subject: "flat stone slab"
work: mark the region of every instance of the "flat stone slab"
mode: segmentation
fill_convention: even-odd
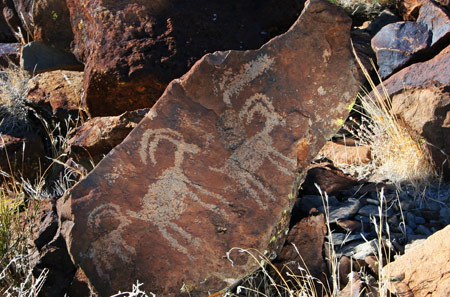
[[[306,168],[324,144],[341,125],[358,90],[357,72],[350,44],[350,20],[341,9],[326,1],[310,0],[299,18],[289,31],[273,39],[258,50],[218,52],[204,56],[187,74],[171,83],[162,96],[140,123],[121,144],[110,152],[89,175],[59,200],[58,211],[61,218],[61,227],[73,259],[81,268],[100,296],[107,296],[130,287],[137,280],[144,283],[143,289],[161,296],[207,296],[224,288],[256,268],[258,264],[246,254],[233,250],[229,255],[234,265],[226,257],[230,249],[237,247],[256,250],[272,258],[282,249],[289,222],[289,214]]]

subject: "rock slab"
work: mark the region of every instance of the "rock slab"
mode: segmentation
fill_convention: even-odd
[[[226,257],[232,247],[255,249],[273,259],[281,249],[289,222],[289,213],[306,168],[326,141],[340,126],[358,90],[357,72],[350,45],[350,20],[341,9],[326,1],[311,0],[289,31],[273,39],[258,50],[217,52],[203,56],[182,79],[174,80],[138,126],[84,179],[59,200],[58,211],[61,218],[61,226],[72,257],[102,297],[127,288],[137,280],[144,282],[144,289],[161,296],[207,296],[229,285],[254,269],[258,265],[251,258],[235,250],[228,254],[234,265]]]
[[[119,1],[100,0],[66,0],[70,14],[70,21],[74,35],[73,52],[86,65],[83,100],[93,116],[106,116],[119,115],[126,111],[151,107],[162,94],[170,81],[185,74],[193,64],[205,54],[219,50],[242,49],[257,49],[271,38],[285,32],[297,18],[303,7],[304,0],[285,0],[281,6],[278,0],[259,0],[223,1],[195,0],[191,1],[177,0],[144,1],[140,0]]]
[[[383,274],[392,281],[389,284],[389,289],[400,296],[431,297],[446,296],[450,296],[450,253],[448,252],[450,248],[450,242],[448,239],[450,235],[450,225],[442,230],[435,233],[422,243],[411,249],[405,254],[383,268]]]

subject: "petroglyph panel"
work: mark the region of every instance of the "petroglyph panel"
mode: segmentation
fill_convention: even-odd
[[[229,254],[233,264],[227,259],[227,252],[234,247],[251,248],[274,257],[282,246],[289,220],[289,213],[306,167],[328,138],[335,134],[337,120],[347,116],[347,109],[358,89],[349,36],[351,22],[343,12],[326,1],[311,0],[299,19],[288,32],[270,41],[258,50],[218,52],[204,56],[184,77],[172,82],[157,103],[121,145],[117,147],[82,181],[65,196],[59,207],[70,252],[102,297],[126,289],[137,280],[144,283],[145,289],[163,296],[206,296],[223,288],[255,268],[256,263],[243,254],[235,251]]]

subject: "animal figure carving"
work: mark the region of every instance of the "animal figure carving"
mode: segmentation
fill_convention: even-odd
[[[165,169],[155,182],[151,183],[146,194],[142,199],[142,209],[138,211],[127,210],[127,215],[147,222],[156,226],[166,240],[168,240],[171,246],[188,255],[185,245],[201,246],[201,242],[195,238],[174,222],[185,211],[188,206],[187,200],[192,201],[200,205],[204,208],[217,214],[226,217],[226,213],[215,204],[210,204],[202,201],[201,196],[208,196],[219,202],[225,201],[219,194],[207,190],[200,185],[193,183],[184,173],[182,167],[185,156],[189,154],[197,154],[200,150],[197,145],[185,142],[182,135],[176,131],[166,128],[162,129],[153,129],[145,132],[142,139],[141,159],[143,163],[148,163],[148,158],[153,165],[157,165],[157,161],[155,157],[155,152],[159,144],[163,141],[167,141],[175,145],[174,160],[173,166]],[[180,243],[180,240],[185,240],[185,244]]]

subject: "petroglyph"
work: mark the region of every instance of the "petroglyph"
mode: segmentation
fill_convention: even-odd
[[[161,129],[147,130],[142,137],[141,147],[139,151],[140,156],[143,163],[147,164],[149,158],[153,165],[158,164],[154,154],[162,140],[171,142],[176,146],[176,150],[174,154],[174,165],[166,169],[157,179],[158,180],[150,185],[146,194],[142,200],[142,209],[137,212],[128,210],[126,215],[154,224],[171,246],[188,255],[186,247],[182,245],[176,237],[180,237],[191,245],[200,247],[201,242],[192,236],[174,222],[188,207],[187,199],[194,201],[206,209],[224,217],[228,216],[216,203],[210,204],[202,201],[201,196],[207,196],[224,205],[226,204],[225,199],[218,194],[205,189],[200,185],[194,184],[183,172],[182,168],[185,154],[197,154],[200,150],[197,145],[185,142],[182,135],[176,131],[166,128]]]
[[[232,70],[225,72],[223,77],[219,84],[220,91],[223,91],[223,101],[227,106],[231,106],[231,97],[239,94],[243,88],[243,87],[268,70],[272,65],[274,63],[274,59],[265,54],[259,56],[254,60],[242,65],[241,69],[238,74],[233,74]]]
[[[96,240],[92,242],[92,245],[87,256],[94,262],[98,274],[104,278],[108,278],[109,274],[114,268],[111,264],[111,257],[119,257],[124,265],[129,265],[136,254],[135,248],[127,244],[122,235],[126,227],[131,223],[129,219],[121,213],[120,206],[112,203],[108,204],[103,204],[97,207],[89,214],[87,223],[90,230],[94,232],[96,236]],[[113,230],[105,230],[105,222],[108,222],[110,227]]]
[[[257,113],[265,119],[263,129],[253,136],[245,141],[237,148],[227,161],[223,168],[209,168],[213,171],[225,174],[235,179],[249,194],[258,204],[263,210],[268,208],[261,200],[259,191],[263,193],[273,201],[277,198],[270,191],[257,177],[257,172],[267,159],[273,165],[274,169],[288,176],[294,173],[288,169],[296,167],[296,162],[282,154],[274,148],[272,138],[270,134],[276,126],[280,126],[284,127],[286,123],[285,119],[277,113],[269,98],[265,94],[258,93],[247,99],[239,114],[239,120],[249,125]]]

